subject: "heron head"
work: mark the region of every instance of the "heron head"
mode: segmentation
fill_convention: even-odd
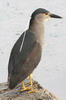
[[[38,9],[33,12],[31,17],[38,20],[43,21],[44,21],[50,18],[61,18],[59,19],[63,18],[55,14],[50,13],[48,10],[41,8]]]

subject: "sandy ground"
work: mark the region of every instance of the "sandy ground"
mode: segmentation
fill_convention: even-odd
[[[29,21],[31,14],[35,9],[40,8],[44,8],[52,12],[53,13],[57,14],[63,17],[63,19],[62,20],[58,19],[51,19],[47,22],[45,24],[45,32],[43,52],[42,59],[36,70],[34,71],[33,75],[34,79],[38,81],[43,87],[48,89],[48,90],[52,92],[57,96],[61,98],[62,100],[66,100],[66,1],[64,0],[34,0],[36,1],[28,0],[0,0],[0,82],[8,81],[7,80],[8,69],[7,71],[8,63],[8,61],[11,50],[14,44],[19,37],[22,33],[24,31],[28,28],[29,22]]]

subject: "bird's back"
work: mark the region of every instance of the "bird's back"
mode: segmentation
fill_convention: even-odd
[[[37,42],[37,40],[35,36],[35,34],[34,34],[28,30],[27,29],[24,42],[23,46],[21,50],[20,49],[23,39],[24,33],[22,34],[13,47],[13,49],[12,49],[9,61],[8,70],[8,74],[9,88],[11,88],[11,89],[15,87],[18,83],[22,81],[30,75],[30,73],[32,73],[34,69],[35,69],[39,62],[41,57],[41,46],[39,42]]]

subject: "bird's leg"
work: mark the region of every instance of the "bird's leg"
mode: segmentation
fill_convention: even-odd
[[[25,89],[25,85],[23,80],[22,83],[22,88]]]
[[[22,89],[19,91],[22,92],[28,90],[30,90],[30,88],[25,86],[24,81],[22,81]]]
[[[29,77],[30,79],[30,83],[31,87],[30,85],[30,91],[27,93],[33,93],[37,91],[33,89],[33,83],[32,79],[32,75],[31,73]]]

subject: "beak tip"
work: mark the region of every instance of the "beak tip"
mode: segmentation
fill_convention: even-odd
[[[63,17],[60,18],[63,19]]]

